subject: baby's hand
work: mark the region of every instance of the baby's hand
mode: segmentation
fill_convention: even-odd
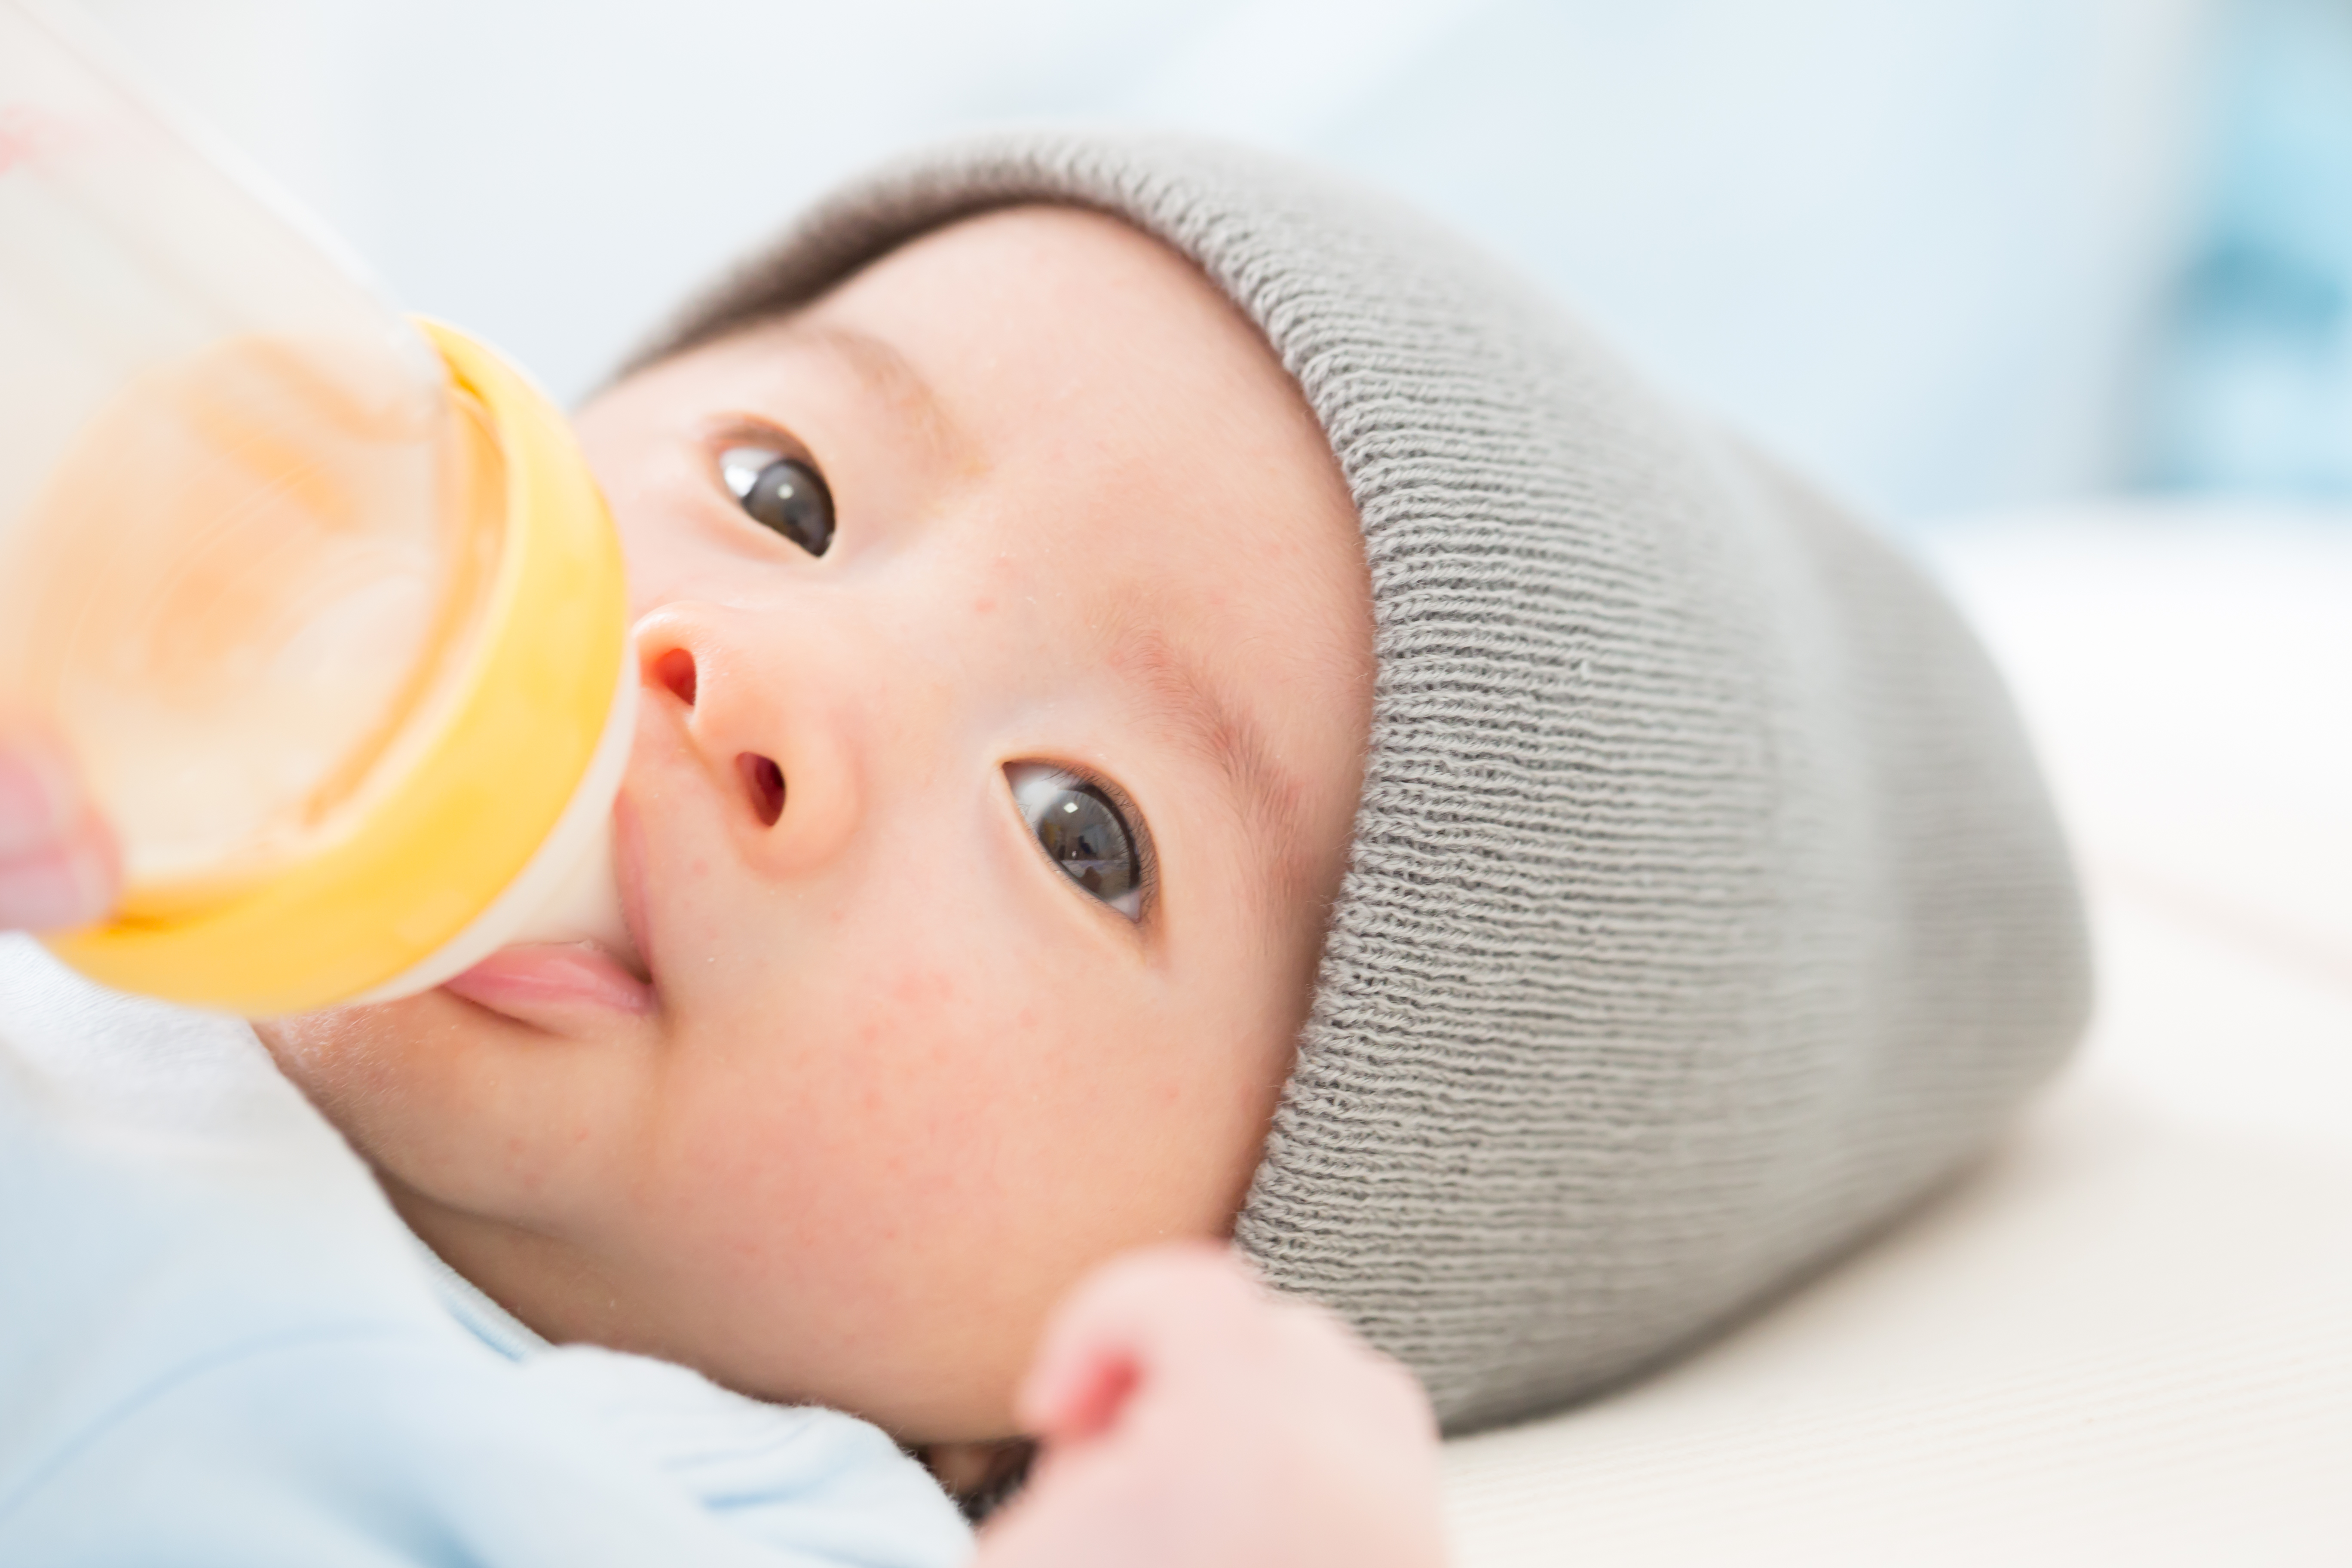
[[[104,916],[117,897],[119,876],[113,839],[80,794],[72,767],[58,747],[26,730],[0,730],[0,929],[59,930],[90,923]]]
[[[1250,1279],[1225,1248],[1192,1245],[1155,1247],[1118,1259],[1085,1280],[1056,1312],[1021,1393],[1020,1415],[1045,1445],[1032,1484],[982,1534],[979,1568],[1247,1568],[1251,1565],[1434,1568],[1443,1563],[1436,1429],[1424,1395],[1411,1376],[1318,1308],[1277,1299]]]

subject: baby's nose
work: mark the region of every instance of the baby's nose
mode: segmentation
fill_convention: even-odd
[[[674,647],[661,653],[653,662],[657,681],[689,710],[694,707],[698,689],[698,668],[693,654],[685,647]]]
[[[763,826],[773,826],[782,813],[786,796],[786,784],[781,765],[771,757],[745,750],[734,757],[734,772],[743,786],[752,813]],[[700,687],[700,670],[691,648],[681,646],[664,650],[653,662],[656,681],[689,711],[695,708]]]
[[[748,865],[764,877],[796,878],[817,872],[854,845],[868,805],[864,781],[891,773],[894,761],[879,754],[908,725],[878,723],[877,714],[903,717],[903,693],[887,687],[887,664],[864,622],[840,617],[835,601],[820,597],[807,603],[744,605],[677,598],[649,610],[636,625],[642,696],[651,721],[677,725],[724,812],[725,826]]]
[[[786,783],[780,765],[771,758],[747,752],[739,753],[736,758],[737,772],[744,781],[751,801],[752,810],[763,826],[773,826],[782,813],[786,795]]]

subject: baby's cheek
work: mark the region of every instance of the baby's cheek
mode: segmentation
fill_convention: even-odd
[[[756,1060],[740,1051],[697,1092],[692,1128],[680,1131],[679,1156],[698,1168],[697,1180],[735,1209],[753,1192],[763,1208],[793,1212],[790,1227],[814,1244],[887,1250],[896,1263],[940,1279],[1029,1250],[1037,1211],[1063,1205],[1097,1139],[1117,1143],[1103,1121],[1116,1047],[1090,1025],[1070,985],[1027,986],[1044,966],[990,965],[967,953],[916,952],[880,940],[850,945],[820,990],[803,984],[766,1026]]]
[[[761,985],[729,989],[726,1006],[696,1016],[693,1039],[672,1042],[661,1195],[644,1194],[669,1279],[696,1275],[698,1297],[758,1307],[739,1329],[746,1355],[790,1355],[794,1369],[743,1382],[904,1413],[908,1431],[985,1433],[929,1424],[951,1411],[1003,1413],[1051,1304],[1090,1266],[1129,1246],[1171,1236],[1221,1235],[1261,1130],[1255,1111],[1234,1112],[1235,1089],[1264,1076],[1233,1060],[1230,1019],[1154,992],[1146,969],[1072,940],[1043,952],[1038,935],[1005,919],[961,918],[952,888],[911,878],[916,906],[873,898],[832,912],[803,904]]]
[[[795,1018],[788,1056],[793,1093],[846,1181],[870,1191],[872,1201],[909,1217],[928,1207],[952,1206],[963,1224],[987,1226],[1000,1207],[1018,1197],[1005,1186],[1019,1180],[1082,1058],[1064,1018],[1029,996],[1011,975],[962,955],[913,954],[877,941],[877,958],[845,966],[820,1003]]]

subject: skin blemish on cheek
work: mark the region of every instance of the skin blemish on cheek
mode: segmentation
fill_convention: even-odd
[[[943,1002],[952,1001],[957,994],[956,984],[951,975],[944,970],[927,973],[918,968],[903,973],[891,988],[891,994],[901,1002],[914,1004],[929,999]]]
[[[987,596],[982,596],[974,600],[972,606],[974,613],[980,615],[987,615],[992,612],[996,606],[994,598]]]

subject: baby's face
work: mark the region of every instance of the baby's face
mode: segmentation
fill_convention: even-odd
[[[654,366],[598,398],[579,428],[621,524],[637,605],[645,713],[615,818],[624,896],[649,984],[601,955],[558,949],[508,955],[455,990],[268,1026],[273,1051],[373,1163],[408,1221],[444,1255],[544,1332],[668,1355],[751,1393],[856,1409],[915,1442],[1007,1433],[1010,1393],[1049,1304],[1092,1262],[1147,1239],[1224,1234],[1244,1194],[1301,1023],[1360,787],[1372,671],[1368,582],[1349,496],[1308,409],[1255,331],[1175,255],[1107,217],[1032,207],[965,221],[893,252],[812,308]]]

